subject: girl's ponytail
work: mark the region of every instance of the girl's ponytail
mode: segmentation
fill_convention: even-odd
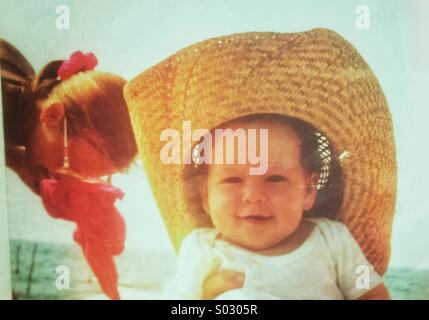
[[[35,75],[34,69],[21,52],[5,40],[0,39],[1,84],[2,94],[3,115],[4,127],[4,136],[6,147],[17,146],[25,146],[34,121],[31,121],[33,110],[32,105],[31,82]]]
[[[57,75],[58,74],[58,70],[63,62],[63,60],[57,60],[51,62],[46,65],[36,77],[34,77],[31,83],[31,92],[34,100],[42,99],[48,97],[54,87],[60,83],[60,80]]]

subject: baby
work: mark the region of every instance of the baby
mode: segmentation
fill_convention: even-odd
[[[314,29],[295,33],[249,32],[208,39],[185,48],[145,71],[128,83],[124,91],[136,134],[140,153],[162,217],[174,247],[180,249],[176,276],[166,287],[167,297],[182,299],[375,299],[390,298],[380,276],[386,271],[389,260],[391,225],[396,195],[396,164],[392,122],[383,91],[370,67],[349,41],[332,30]],[[222,149],[206,135],[190,152],[190,140],[196,142],[201,134],[184,139],[183,158],[180,149],[180,131],[186,122],[203,131],[221,129],[224,134],[241,129],[247,144],[227,144],[222,147],[231,161],[208,161]],[[168,143],[179,163],[161,161],[165,143],[163,132],[167,129],[176,133]],[[252,145],[253,131],[259,132],[259,141]],[[259,153],[260,164],[255,164],[254,153]],[[203,161],[189,162],[191,155]],[[359,244],[353,237],[346,227],[352,230]],[[346,225],[328,218],[344,221]]]
[[[239,164],[236,157],[243,145],[224,146],[225,153],[234,152],[235,160],[233,164],[206,164],[199,167],[200,191],[203,207],[211,219],[214,228],[196,228],[183,240],[180,251],[176,277],[165,287],[168,298],[189,299],[388,299],[389,295],[380,277],[365,257],[357,243],[344,224],[324,217],[307,217],[308,212],[314,206],[321,180],[322,164],[316,132],[313,127],[303,121],[285,116],[265,114],[246,116],[228,122],[219,128],[244,129],[268,130],[268,170],[262,175],[249,175],[250,163]]]

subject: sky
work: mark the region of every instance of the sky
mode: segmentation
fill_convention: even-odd
[[[116,73],[129,80],[141,72],[184,47],[207,38],[239,32],[254,31],[296,32],[321,27],[333,29],[350,41],[367,61],[377,76],[387,98],[393,119],[398,165],[398,194],[393,232],[391,265],[429,268],[429,201],[427,183],[429,179],[427,141],[427,110],[429,74],[429,46],[426,33],[429,28],[429,1],[421,0],[402,1],[398,0],[330,0],[324,1],[296,0],[234,1],[228,0],[148,1],[65,1],[4,1],[0,1],[0,12],[4,13],[0,22],[0,35],[21,50],[37,71],[48,61],[67,58],[74,50],[93,51],[99,59],[98,69]],[[115,176],[112,182],[125,191],[126,197],[117,205],[128,223],[127,247],[145,250],[172,250],[142,166],[137,163],[128,173]],[[12,171],[5,169],[11,237],[31,240],[71,242],[72,224],[51,218],[46,215],[39,201],[20,181]],[[56,7],[66,5],[70,10],[70,29],[56,29]],[[369,30],[356,28],[357,8],[362,5],[368,6],[370,16]]]

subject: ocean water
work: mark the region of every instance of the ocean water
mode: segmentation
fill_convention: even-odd
[[[86,299],[102,295],[97,282],[86,262],[79,247],[75,245],[23,241],[18,240],[11,240],[11,269],[14,294],[16,299]],[[122,290],[131,290],[142,293],[143,298],[157,299],[160,295],[161,289],[164,283],[173,277],[175,269],[175,257],[168,253],[147,251],[143,253],[127,250],[116,259],[119,276],[119,285]],[[393,299],[429,299],[429,270],[424,270],[400,268],[390,268],[385,276],[385,283]],[[57,278],[61,275],[56,270],[58,266],[66,266],[70,272],[70,284],[69,289],[59,289],[56,285]],[[34,257],[33,271],[30,272],[33,255]],[[33,253],[36,244],[37,248],[34,256]]]
[[[14,294],[17,299],[85,299],[102,294],[96,279],[93,275],[78,245],[47,243],[11,240],[11,262],[12,284]],[[125,249],[123,254],[116,258],[116,262],[119,276],[119,288],[128,288],[145,292],[161,292],[162,285],[174,276],[175,266],[175,257],[170,254],[161,252],[146,252],[142,254]],[[56,271],[58,266],[64,266],[68,268],[70,277],[70,284],[69,289],[60,289],[56,286],[57,278],[62,274]],[[33,250],[37,243],[37,247],[30,281],[30,273]],[[156,299],[160,294],[152,296]]]

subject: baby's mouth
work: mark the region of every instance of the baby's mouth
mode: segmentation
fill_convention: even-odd
[[[247,222],[256,223],[261,223],[266,222],[272,219],[272,216],[258,215],[250,215],[242,217],[241,218],[242,220]]]

